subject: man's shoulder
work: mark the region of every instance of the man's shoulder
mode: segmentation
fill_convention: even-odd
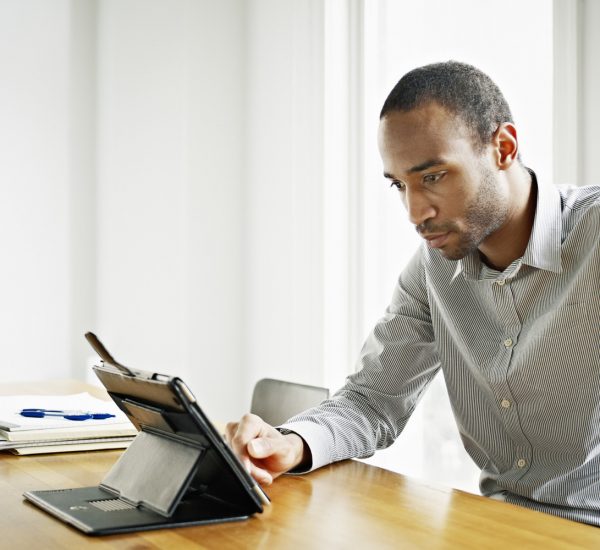
[[[593,185],[582,187],[566,185],[568,186],[558,186],[561,199],[562,217],[562,242],[566,242],[570,235],[579,248],[592,246],[597,247],[598,243],[597,235],[600,231],[600,185]]]
[[[419,251],[421,268],[428,277],[432,277],[444,279],[451,278],[455,275],[460,266],[460,262],[455,260],[449,260],[442,255],[438,249],[431,249],[424,242]]]
[[[559,185],[558,188],[562,203],[563,211],[567,209],[572,212],[584,212],[591,208],[600,213],[600,185],[577,186],[573,185]]]
[[[437,249],[430,249],[426,243],[422,243],[415,252],[411,259],[401,272],[399,280],[402,286],[409,287],[416,285],[425,288],[435,283],[435,281],[443,281],[452,279],[455,275],[459,266],[459,262],[446,259]]]

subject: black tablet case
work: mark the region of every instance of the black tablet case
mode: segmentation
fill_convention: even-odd
[[[269,500],[245,470],[198,406],[191,392],[180,379],[142,371],[133,371],[105,358],[104,365],[93,368],[112,398],[126,414],[139,431],[135,439],[97,487],[25,492],[25,498],[49,513],[90,535],[97,535],[240,520],[262,510]]]

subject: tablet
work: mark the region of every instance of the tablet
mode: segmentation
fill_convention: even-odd
[[[23,494],[26,499],[57,518],[90,535],[97,535],[242,520],[262,511],[270,500],[245,469],[201,409],[191,391],[180,378],[128,368],[115,361],[96,337],[89,332],[86,336],[103,361],[93,369],[111,397],[137,428],[138,435],[97,487],[32,491]]]

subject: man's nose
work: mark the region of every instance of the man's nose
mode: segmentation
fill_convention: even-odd
[[[418,191],[410,191],[407,189],[405,193],[404,201],[408,214],[410,222],[416,226],[417,226],[429,219],[433,218],[437,215],[437,210],[425,194]]]

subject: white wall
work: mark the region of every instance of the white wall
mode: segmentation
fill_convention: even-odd
[[[244,268],[243,273],[246,308],[245,371],[243,381],[248,391],[259,378],[267,376],[314,384],[323,384],[323,247],[322,243],[323,207],[322,155],[323,151],[323,19],[321,2],[314,0],[283,2],[276,0],[255,0],[247,3],[247,129],[246,138],[247,164],[243,179],[245,213]]]
[[[315,383],[322,381],[322,249],[320,243],[322,216],[322,5],[317,0],[289,3],[260,0],[194,1],[26,0],[0,2],[0,63],[5,84],[0,88],[2,200],[0,204],[1,244],[7,260],[1,273],[2,305],[0,321],[3,337],[3,379],[89,378],[91,354],[82,336],[85,330],[95,330],[119,359],[138,367],[180,374],[189,382],[212,415],[222,418],[235,417],[248,408],[252,384],[264,375]]]
[[[213,2],[179,1],[106,0],[100,3],[98,54],[98,170],[98,332],[119,359],[136,367],[180,375],[188,382],[208,411],[221,419],[242,412],[241,372],[244,326],[242,243],[244,168],[244,13],[242,0]]]
[[[577,183],[581,185],[600,184],[600,175],[597,168],[597,161],[600,148],[600,134],[598,130],[600,126],[600,107],[599,103],[600,93],[600,34],[599,30],[600,20],[600,3],[596,0],[584,0],[580,7],[581,13],[579,22],[582,28],[580,47],[581,47],[581,75],[580,79],[581,89],[581,110],[579,114],[579,120],[582,126],[580,135],[581,153],[581,180]]]
[[[70,254],[69,268],[69,310],[70,320],[66,336],[70,344],[69,364],[71,376],[81,378],[89,356],[89,346],[82,337],[93,325],[97,317],[97,207],[97,157],[96,153],[97,137],[97,14],[98,4],[96,0],[81,1],[69,0],[69,61],[70,65],[68,102],[69,114],[69,164],[67,205],[69,213],[68,242]]]
[[[0,273],[0,325],[3,380],[22,380],[72,377],[78,369],[74,366],[84,360],[83,327],[94,313],[91,292],[93,285],[93,238],[93,210],[91,206],[94,178],[93,155],[90,155],[93,138],[93,69],[94,32],[88,32],[95,3],[91,2],[85,6],[66,0],[30,0],[15,2],[4,0],[0,5],[0,67],[2,78],[0,89],[0,182],[0,247],[4,259]]]
[[[98,331],[124,363],[184,375],[208,411],[219,418],[236,417],[248,408],[253,385],[260,377],[271,376],[309,383],[322,383],[322,215],[322,6],[315,0],[291,3],[263,0],[248,2],[149,2],[101,1],[99,13],[98,171]]]
[[[0,1],[0,67],[3,83],[0,89],[0,182],[0,245],[5,257],[0,275],[0,325],[3,380],[88,377],[91,353],[82,336],[87,329],[95,330],[120,359],[138,367],[177,373],[189,381],[213,415],[225,419],[247,408],[241,384],[244,331],[242,264],[244,164],[245,12],[242,0],[220,2],[181,0],[175,2],[32,0],[21,1]]]
[[[554,149],[553,153],[555,182],[583,185],[600,183],[595,166],[596,156],[600,146],[600,138],[597,131],[600,120],[600,110],[597,98],[600,96],[600,64],[597,59],[600,48],[600,36],[597,31],[600,20],[600,3],[595,0],[553,0],[554,18],[554,111],[553,115],[554,135]]]
[[[322,318],[323,271],[322,230],[322,5],[316,0],[289,3],[267,0],[216,2],[104,1],[99,4],[98,169],[98,331],[124,363],[184,376],[209,412],[220,418],[234,418],[248,408],[253,384],[267,375],[307,383],[323,383]]]

